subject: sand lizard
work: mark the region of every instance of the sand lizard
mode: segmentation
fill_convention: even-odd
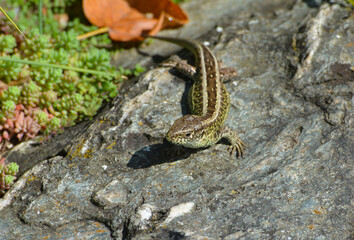
[[[223,78],[235,75],[236,71],[229,68],[221,68],[220,64],[212,53],[209,48],[197,42],[185,39],[153,36],[148,36],[156,39],[176,44],[181,46],[187,49],[193,53],[195,58],[195,67],[190,65],[184,60],[169,66],[174,66],[183,73],[194,80],[194,83],[189,91],[189,106],[192,114],[185,115],[176,120],[166,135],[166,139],[173,144],[180,145],[191,148],[201,148],[210,146],[216,143],[222,138],[226,138],[231,144],[229,149],[231,156],[237,151],[238,155],[242,156],[246,146],[238,136],[235,131],[223,125],[229,112],[230,102],[229,94],[222,82]],[[225,76],[226,73],[230,76]]]

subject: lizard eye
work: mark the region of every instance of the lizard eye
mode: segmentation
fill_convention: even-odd
[[[191,135],[191,133],[187,133],[186,136],[186,137],[190,137]]]

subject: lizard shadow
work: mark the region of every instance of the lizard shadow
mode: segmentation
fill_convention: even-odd
[[[193,80],[188,77],[184,75],[176,69],[175,68],[171,68],[169,71],[172,75],[178,78],[178,81],[185,81],[185,86],[180,102],[181,109],[181,113],[182,115],[191,114],[188,101],[189,95],[189,91],[193,84]]]
[[[176,146],[170,143],[165,139],[164,139],[163,143],[155,144],[144,147],[139,150],[135,152],[127,164],[128,168],[138,169],[147,168],[156,165],[164,164],[165,163],[169,163],[185,159],[189,157],[193,153],[198,151],[195,149],[189,149],[183,148],[183,152],[180,154],[176,154],[176,151],[173,150]]]

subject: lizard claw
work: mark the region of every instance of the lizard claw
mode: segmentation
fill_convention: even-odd
[[[233,156],[235,153],[236,150],[237,154],[237,155],[243,157],[244,149],[245,148],[248,146],[240,140],[238,140],[235,144],[231,145],[228,150],[231,156]]]

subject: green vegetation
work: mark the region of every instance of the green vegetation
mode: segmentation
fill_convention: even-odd
[[[171,1],[177,4],[178,4],[188,1],[186,0],[173,0]]]
[[[347,0],[352,6],[353,8],[354,6],[354,0]]]
[[[63,22],[56,20],[62,16],[67,16],[64,11],[75,1],[47,0],[14,0],[6,3],[2,7],[26,36],[27,41],[5,16],[0,15],[0,80],[0,153],[20,142],[38,136],[47,137],[59,131],[65,127],[73,125],[79,121],[92,118],[97,112],[103,102],[109,101],[118,94],[119,84],[130,75],[139,75],[144,69],[139,66],[132,70],[116,69],[110,65],[111,56],[110,52],[97,46],[107,45],[112,43],[106,34],[80,41],[76,40],[76,36],[97,28],[81,24],[78,18],[68,22]],[[42,3],[42,8],[38,7]]]
[[[19,166],[15,163],[13,163],[5,164],[5,158],[1,158],[0,161],[0,197],[2,197],[5,193],[13,184],[16,178],[16,175],[19,169]]]

